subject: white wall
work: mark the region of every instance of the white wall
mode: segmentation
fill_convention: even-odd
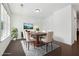
[[[74,8],[72,6],[72,15],[71,13],[72,19],[71,17],[72,21],[71,19],[72,25],[72,34],[71,32],[72,36],[72,41],[74,44],[74,41],[77,41],[77,14]]]
[[[44,26],[43,24],[43,29],[48,31],[51,30],[54,32],[54,40],[65,43],[71,45],[73,44],[72,39],[72,34],[73,34],[73,36],[75,39],[74,34],[74,33],[71,32],[74,32],[74,30],[71,30],[75,27],[72,28],[73,24],[72,26],[72,20],[71,16],[72,18],[71,12],[72,14],[72,9],[71,5],[68,6],[59,10],[55,12],[49,17],[44,21],[43,20],[44,24],[43,22]]]
[[[48,31],[52,31],[51,30],[53,31],[53,18],[53,14],[47,18],[41,21],[43,22],[42,26],[42,30]]]
[[[68,44],[72,45],[70,44],[72,44],[71,39],[72,41],[71,36],[71,5],[68,6],[54,13],[54,22],[53,20],[54,26],[54,30],[55,36],[57,36],[59,38],[61,39],[57,39],[55,40]]]
[[[16,28],[18,29],[18,39],[21,39],[21,33],[23,30],[23,23],[33,23],[31,24],[36,25],[40,27],[41,29],[40,25],[41,21],[40,23],[40,19],[35,19],[25,16],[21,15],[17,15],[13,14],[11,17],[11,28],[15,27]]]

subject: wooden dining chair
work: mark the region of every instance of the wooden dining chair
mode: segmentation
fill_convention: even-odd
[[[41,40],[46,46],[46,53],[48,50],[48,45],[50,42],[51,46],[51,50],[53,46],[52,47],[53,37],[53,32],[47,32],[47,34],[45,38],[41,39]]]
[[[24,31],[24,35],[26,40],[26,48],[27,46],[29,51],[30,44],[34,43],[33,44],[35,49],[35,40],[32,36],[31,38],[30,32],[26,31]]]

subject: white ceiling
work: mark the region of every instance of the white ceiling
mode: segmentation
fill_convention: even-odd
[[[49,16],[54,12],[58,10],[67,6],[68,5],[70,4],[64,3],[26,3],[22,4],[25,6],[21,7],[20,4],[22,3],[10,3],[9,5],[11,10],[13,14],[18,15],[22,15],[27,17],[38,18],[42,18],[40,19],[44,18],[43,19]],[[34,10],[36,9],[40,9],[40,12],[38,13],[37,14]],[[79,4],[74,4],[74,8],[76,5],[76,9],[78,9],[79,11],[78,5],[79,7]]]

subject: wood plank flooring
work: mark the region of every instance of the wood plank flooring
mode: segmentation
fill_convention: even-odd
[[[58,42],[56,44],[60,45],[60,47],[53,51],[52,51],[45,55],[46,56],[79,56],[79,42],[76,42],[71,46]],[[4,56],[25,56],[25,54],[23,50],[21,45],[20,40],[15,40],[17,41],[11,41],[9,45],[3,55]],[[78,35],[78,37],[79,37],[79,36]]]
[[[12,41],[14,40],[12,40],[7,48],[4,53],[3,56],[25,56],[25,54],[23,50],[21,45],[20,40]]]

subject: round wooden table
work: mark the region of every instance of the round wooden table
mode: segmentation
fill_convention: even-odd
[[[29,34],[31,34],[31,35],[35,37],[36,41],[35,45],[37,46],[37,47],[41,45],[40,37],[43,36],[45,36],[47,34],[43,32],[34,32]]]

